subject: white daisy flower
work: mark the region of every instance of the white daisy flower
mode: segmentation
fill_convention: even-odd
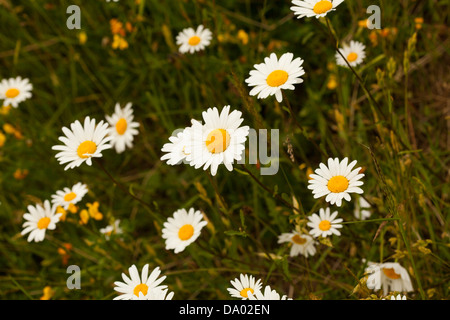
[[[191,135],[192,127],[186,127],[185,129],[170,137],[169,139],[169,143],[164,144],[161,151],[167,153],[160,158],[164,161],[169,165],[177,165],[181,163],[185,159],[189,162],[188,158],[189,154],[186,153],[186,149],[190,149],[189,145],[191,142]]]
[[[340,163],[338,158],[333,159],[329,157],[328,162],[328,167],[322,163],[318,166],[321,168],[316,169],[314,174],[309,175],[308,188],[312,190],[315,199],[326,195],[325,200],[331,204],[336,204],[339,208],[342,203],[342,199],[349,201],[351,200],[349,193],[355,193],[362,194],[363,190],[359,186],[363,185],[363,181],[359,181],[365,174],[359,174],[361,167],[351,170],[357,162],[356,160],[348,164],[348,158],[344,158]]]
[[[408,292],[413,291],[413,288],[411,280],[407,270],[398,263],[375,263],[369,262],[367,267],[365,271],[368,275],[366,283],[367,287],[376,291],[380,290],[383,286],[383,295],[387,295],[389,291],[400,292]]]
[[[333,234],[340,236],[341,234],[338,229],[344,227],[340,223],[344,220],[340,218],[336,219],[338,212],[336,211],[330,214],[330,208],[325,208],[325,211],[322,207],[319,211],[319,216],[315,213],[308,217],[309,222],[306,224],[311,228],[310,233],[313,237],[326,237]]]
[[[248,294],[250,293],[254,295],[259,292],[262,286],[261,279],[255,282],[255,278],[251,275],[249,276],[246,274],[240,274],[240,279],[236,278],[236,279],[230,281],[233,287],[234,288],[226,288],[231,296],[237,298],[241,298],[242,300],[246,300],[249,298]]]
[[[149,267],[147,263],[142,270],[141,277],[139,274],[136,266],[132,265],[129,269],[130,278],[122,272],[122,277],[125,282],[117,281],[114,282],[115,285],[114,290],[122,294],[114,298],[114,300],[131,300],[139,298],[141,292],[146,297],[151,291],[158,290],[162,290],[168,287],[165,285],[158,285],[165,280],[166,276],[163,276],[158,279],[161,272],[159,267],[155,268],[150,275],[148,275]]]
[[[263,63],[254,65],[255,70],[250,70],[250,77],[244,80],[251,87],[255,87],[248,93],[252,96],[258,95],[257,99],[264,99],[274,94],[278,102],[282,101],[282,90],[295,90],[294,84],[302,83],[304,81],[300,77],[305,74],[303,67],[301,66],[304,61],[300,58],[293,59],[294,55],[291,53],[284,53],[278,61],[276,54],[272,53],[270,56],[265,58]]]
[[[354,214],[355,218],[362,220],[364,220],[370,217],[371,215],[371,211],[366,209],[370,209],[372,207],[371,206],[363,197],[359,197],[358,201],[355,203]]]
[[[337,64],[344,67],[348,67],[348,66],[345,60],[349,62],[350,66],[354,67],[362,63],[366,55],[365,52],[365,45],[360,42],[354,41],[350,41],[350,45],[344,44],[342,49],[338,49],[342,54],[346,58],[344,59],[339,52],[336,52],[335,56]]]
[[[111,235],[114,234],[122,234],[123,232],[123,231],[119,226],[120,221],[119,219],[115,221],[113,225],[109,225],[106,227],[99,230],[101,233],[105,235],[106,240],[109,240]]]
[[[312,256],[316,253],[315,242],[311,236],[302,233],[294,230],[290,233],[285,233],[281,234],[278,238],[278,243],[283,243],[287,242],[292,244],[290,252],[290,257],[295,257],[301,254],[307,258],[308,256]]]
[[[92,163],[92,157],[102,157],[102,151],[109,149],[112,147],[108,142],[113,138],[108,135],[108,124],[100,121],[96,127],[96,120],[86,117],[83,126],[78,120],[71,124],[71,130],[65,127],[61,128],[65,135],[58,139],[64,143],[64,145],[56,145],[52,147],[53,150],[57,150],[61,151],[55,155],[60,164],[68,163],[64,170],[75,168],[79,166],[84,162],[91,167]]]
[[[117,153],[121,153],[125,151],[126,148],[133,148],[133,137],[139,133],[136,128],[140,127],[138,122],[133,122],[133,114],[132,103],[127,103],[123,110],[118,102],[115,106],[115,112],[110,116],[105,117],[108,122],[110,126],[108,129],[108,134],[112,137],[111,141],[111,145],[115,148]]]
[[[167,295],[168,289],[163,289],[165,290],[159,289],[154,289],[152,290],[148,290],[147,294],[145,296],[142,291],[139,291],[139,296],[137,297],[133,295],[131,300],[172,300],[173,296],[174,296],[174,292],[171,292]]]
[[[199,25],[195,31],[193,28],[188,28],[184,29],[177,35],[176,40],[176,44],[180,45],[179,52],[184,54],[184,53],[188,52],[192,54],[193,52],[204,50],[204,48],[210,44],[212,37],[212,32],[208,29],[203,26],[204,25]]]
[[[250,300],[293,300],[292,298],[288,298],[286,295],[280,296],[280,295],[276,290],[272,290],[270,286],[266,286],[264,289],[264,292],[260,291],[256,291],[254,295],[251,291],[247,293],[249,301]]]
[[[33,88],[32,84],[31,84],[27,78],[23,79],[19,76],[19,77],[7,79],[3,79],[0,83],[0,100],[4,100],[3,105],[7,106],[11,106],[17,109],[18,104],[26,100],[32,96],[31,92]]]
[[[188,213],[185,209],[180,209],[174,212],[173,217],[169,217],[164,224],[164,228],[162,230],[162,238],[167,240],[165,242],[167,250],[174,249],[174,253],[182,252],[185,248],[196,240],[200,236],[201,230],[208,222],[203,220],[203,215],[199,210],[195,211],[194,208],[190,208]]]
[[[84,196],[88,191],[87,185],[79,182],[71,188],[66,187],[62,190],[58,190],[55,195],[52,195],[52,203],[56,205],[56,206],[60,206],[67,210],[71,204],[75,204],[79,202]]]
[[[298,19],[305,17],[314,17],[318,18],[326,16],[330,11],[335,11],[337,6],[345,0],[306,0],[302,1],[298,0],[292,0],[293,5],[290,9],[294,11],[294,15],[298,15]]]
[[[186,153],[189,154],[188,160],[190,159],[191,164],[197,169],[201,167],[206,170],[211,166],[211,175],[216,175],[219,164],[224,164],[229,171],[233,170],[233,163],[242,159],[242,155],[245,148],[245,142],[249,133],[249,126],[239,127],[243,120],[241,112],[236,110],[230,113],[230,106],[225,106],[219,115],[217,107],[210,108],[202,113],[204,123],[203,127],[198,121],[192,121],[191,142],[186,149]]]
[[[27,208],[28,212],[23,215],[23,219],[27,220],[23,225],[22,235],[29,233],[27,240],[29,242],[36,241],[34,242],[39,242],[44,240],[47,228],[49,230],[53,230],[56,228],[56,224],[59,220],[62,214],[62,213],[56,214],[56,205],[51,206],[50,202],[47,200],[45,200],[43,205],[39,204],[35,206],[29,205]]]

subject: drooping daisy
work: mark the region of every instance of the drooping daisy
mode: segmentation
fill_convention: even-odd
[[[337,6],[345,0],[301,0],[303,1],[297,0],[292,0],[293,5],[290,9],[294,11],[294,15],[298,15],[298,19],[305,17],[314,17],[318,18],[326,16],[328,12],[335,11]]]
[[[287,242],[292,244],[290,252],[291,257],[297,256],[301,254],[306,257],[312,256],[316,253],[315,242],[311,236],[302,233],[294,230],[290,233],[285,233],[281,234],[278,238],[278,243],[283,243]]]
[[[344,67],[348,67],[346,61],[349,61],[350,66],[354,67],[362,63],[365,57],[365,45],[360,42],[355,41],[351,40],[349,45],[345,44],[344,43],[343,48],[339,49],[338,48],[339,52],[336,52],[335,56],[337,64]],[[345,58],[345,59],[339,54],[340,51]]]
[[[284,53],[278,61],[276,54],[272,53],[270,56],[265,58],[263,63],[254,65],[255,70],[250,70],[250,77],[244,80],[251,87],[255,87],[248,93],[252,96],[258,95],[257,99],[264,99],[274,94],[278,102],[282,101],[282,90],[295,90],[294,84],[302,83],[304,81],[300,77],[305,74],[303,67],[301,66],[304,61],[300,58],[293,59],[294,55],[291,53]]]
[[[272,290],[270,286],[265,286],[264,291],[265,292],[263,292],[259,290],[254,293],[256,294],[252,294],[251,290],[247,293],[249,301],[250,300],[294,300],[291,298],[289,298],[285,295],[281,296],[276,290]]]
[[[79,166],[85,162],[90,166],[92,165],[92,157],[102,157],[102,151],[103,151],[112,147],[108,142],[113,138],[108,135],[108,124],[100,121],[96,127],[96,120],[89,117],[86,117],[84,121],[84,127],[78,120],[70,125],[71,129],[65,127],[61,128],[65,135],[58,139],[64,143],[64,145],[56,145],[52,147],[53,150],[57,150],[61,151],[55,155],[60,164],[68,163],[65,168],[65,170],[74,168]]]
[[[315,213],[308,217],[309,222],[306,224],[311,228],[310,233],[313,237],[326,237],[333,234],[340,236],[341,232],[337,229],[342,228],[343,224],[339,224],[344,220],[340,218],[336,219],[338,212],[336,211],[330,214],[330,208],[325,208],[327,209],[320,208],[319,215]]]
[[[125,151],[126,148],[132,148],[134,136],[138,134],[138,130],[139,124],[138,122],[133,122],[133,114],[132,103],[127,103],[123,109],[121,108],[119,102],[115,106],[115,112],[110,116],[104,116],[110,125],[108,129],[108,134],[112,137],[111,144],[115,149],[117,153],[121,153]]]
[[[15,77],[17,78],[3,79],[0,83],[0,100],[4,100],[3,105],[7,106],[11,106],[17,109],[18,104],[26,100],[32,96],[31,92],[33,88],[32,84],[31,84],[27,78],[23,79],[20,77]]]
[[[188,28],[184,29],[177,35],[176,40],[176,44],[180,45],[179,52],[184,54],[184,53],[188,52],[192,54],[193,52],[204,50],[204,48],[210,44],[212,37],[212,32],[208,29],[203,26],[204,25],[199,25],[195,31],[193,28]]]
[[[236,279],[230,281],[233,287],[234,288],[226,288],[231,296],[236,298],[240,298],[243,300],[248,300],[248,294],[250,293],[254,295],[262,288],[261,279],[255,282],[255,278],[251,275],[249,276],[246,274],[240,274],[240,279],[236,278]]]
[[[190,208],[188,213],[185,209],[180,209],[174,212],[173,217],[169,217],[164,224],[164,228],[162,230],[162,238],[166,239],[165,243],[167,251],[173,249],[175,254],[176,253],[182,252],[185,248],[196,240],[200,236],[201,230],[208,222],[204,221],[202,213],[194,208]]]
[[[23,217],[26,221],[23,225],[22,235],[29,233],[27,240],[29,242],[36,241],[34,242],[39,242],[44,240],[47,228],[49,230],[53,230],[56,228],[56,224],[59,220],[62,214],[63,213],[56,213],[56,206],[54,205],[52,206],[48,200],[45,200],[42,206],[40,203],[35,206],[29,205],[27,208],[28,212],[23,215]]]
[[[210,108],[202,113],[204,123],[202,126],[199,122],[193,121],[191,136],[191,142],[185,150],[189,155],[191,163],[197,169],[201,167],[206,170],[211,166],[211,175],[216,175],[219,164],[224,164],[229,171],[233,171],[233,163],[242,159],[242,155],[245,148],[245,142],[249,133],[249,126],[239,127],[243,120],[241,111],[234,110],[230,114],[230,106],[225,106],[220,113],[216,107]]]
[[[56,205],[64,208],[64,210],[68,210],[70,203],[74,205],[80,201],[88,191],[88,189],[86,185],[79,182],[71,188],[66,187],[62,190],[58,190],[55,195],[52,195],[52,203]]]
[[[331,204],[336,204],[339,208],[342,203],[342,199],[349,201],[351,200],[349,193],[355,193],[362,194],[363,190],[359,186],[363,185],[363,181],[359,181],[365,174],[359,174],[361,167],[352,170],[357,162],[356,159],[348,165],[348,158],[344,158],[340,163],[338,158],[333,159],[329,157],[328,162],[328,168],[325,164],[321,163],[315,173],[310,175],[308,189],[313,190],[314,198],[326,196],[325,200]]]
[[[400,292],[408,292],[413,291],[413,288],[411,280],[407,270],[398,263],[390,263],[392,262],[384,263],[376,263],[368,262],[368,266],[364,272],[369,275],[366,282],[367,287],[376,291],[380,290],[381,287],[383,287],[383,294],[386,295],[391,291]]]
[[[163,276],[158,279],[161,272],[159,267],[157,267],[148,275],[149,268],[149,264],[146,264],[143,268],[140,276],[136,266],[132,265],[129,269],[130,278],[122,272],[122,277],[125,282],[117,281],[114,282],[115,285],[114,290],[122,294],[114,298],[114,300],[130,300],[138,298],[141,292],[145,296],[149,295],[149,291],[166,289],[168,287],[165,285],[159,285],[164,281],[167,276]]]
[[[358,200],[355,204],[354,213],[355,218],[362,220],[364,220],[370,217],[371,215],[371,211],[369,210],[367,210],[371,208],[371,206],[361,195]]]
[[[172,135],[169,139],[169,143],[164,144],[161,151],[167,153],[160,158],[164,161],[169,165],[177,165],[186,159],[188,162],[188,158],[189,154],[186,151],[186,149],[191,149],[187,146],[191,143],[191,135],[192,127],[186,127],[185,129],[179,132],[175,135]]]
[[[113,225],[109,225],[106,227],[99,230],[101,233],[105,235],[106,240],[109,240],[111,235],[114,234],[122,234],[123,232],[123,231],[119,226],[120,220],[118,219],[117,221],[116,219]]]

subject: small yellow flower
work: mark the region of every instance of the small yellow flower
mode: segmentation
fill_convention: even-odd
[[[367,27],[368,20],[366,19],[364,20],[359,20],[358,22],[358,26],[363,28]]]
[[[22,139],[23,137],[22,133],[12,125],[8,123],[5,123],[3,126],[3,131],[4,129],[5,133],[14,135],[16,139]]]
[[[29,170],[25,169],[20,169],[20,168],[16,170],[13,175],[16,180],[20,180],[25,179],[29,172]]]
[[[96,219],[94,220],[99,220],[103,219],[103,215],[102,213],[98,211],[99,204],[96,200],[93,204],[89,203],[87,205],[89,211],[89,215],[90,217]]]
[[[56,213],[59,214],[57,213],[62,213],[61,218],[60,216],[60,221],[65,221],[66,219],[67,212],[62,206],[58,206],[56,209]]]
[[[113,50],[114,49],[118,49],[123,50],[128,48],[128,42],[122,37],[115,33],[112,45]]]
[[[3,115],[8,115],[11,109],[11,106],[5,106],[3,105],[0,109],[0,114]]]
[[[86,43],[87,39],[87,34],[83,31],[81,31],[78,36],[80,44],[83,45]]]
[[[68,212],[69,211],[74,214],[78,212],[78,207],[72,203],[70,203],[68,208]]]
[[[87,210],[85,209],[84,209],[80,211],[80,219],[79,223],[82,225],[84,225],[88,223],[89,219],[89,214]]]
[[[5,133],[4,135],[1,131],[0,133],[0,147],[3,147],[5,143],[6,139]]]
[[[241,29],[238,32],[237,37],[244,45],[248,44],[249,38],[249,37],[248,33]]]
[[[422,28],[422,24],[424,23],[424,19],[422,17],[418,17],[414,19],[415,24],[415,28],[418,30]]]
[[[328,80],[327,84],[327,88],[330,90],[334,90],[337,86],[337,79],[335,75],[333,74],[331,74]]]
[[[45,286],[43,290],[43,296],[40,297],[40,300],[50,300],[53,296],[54,294],[54,290],[49,286]]]

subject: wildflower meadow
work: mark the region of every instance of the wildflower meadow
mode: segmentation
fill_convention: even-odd
[[[0,0],[0,300],[448,300],[450,269],[449,221],[450,79],[449,2],[435,0],[363,1],[337,0]]]

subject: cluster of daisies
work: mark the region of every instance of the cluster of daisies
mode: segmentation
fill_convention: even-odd
[[[161,149],[164,154],[161,159],[169,165],[188,164],[196,169],[210,170],[211,175],[216,175],[219,165],[223,164],[229,171],[233,171],[233,163],[242,159],[245,152],[245,144],[250,128],[241,125],[244,120],[241,112],[227,105],[220,110],[216,107],[202,111],[202,120],[191,119],[191,125],[177,131]],[[132,104],[128,103],[123,109],[117,103],[113,114],[98,122],[87,115],[82,123],[77,120],[61,130],[65,135],[58,138],[62,143],[51,148],[59,152],[54,156],[68,171],[85,163],[91,167],[94,158],[101,158],[103,151],[113,148],[120,154],[133,146],[134,137],[138,134],[139,123],[134,122]],[[261,63],[254,66],[245,82],[252,88],[249,94],[261,100],[274,95],[278,103],[283,101],[283,90],[295,90],[294,85],[304,82],[301,78],[305,73],[302,65],[304,61],[288,51],[279,57],[273,52]],[[351,193],[362,194],[361,167],[355,168],[357,160],[348,163],[348,159],[329,158],[327,164],[321,163],[310,177],[308,187],[316,199],[323,197],[331,205],[341,207],[343,200],[351,202]],[[23,225],[22,235],[28,234],[28,241],[44,241],[46,230],[54,230],[62,215],[55,208],[60,207],[67,209],[81,200],[88,191],[87,186],[80,182],[69,188],[58,191],[52,197],[52,204],[47,200],[35,206],[28,206],[28,211],[23,217],[26,221]],[[337,217],[339,213],[327,207],[309,216],[306,225],[311,229],[306,233],[304,228],[298,227],[290,233],[283,233],[278,238],[278,242],[291,244],[290,257],[301,255],[307,257],[315,255],[316,238],[325,238],[332,235],[340,236],[343,219]],[[162,276],[158,266],[149,275],[149,265],[145,264],[140,275],[135,264],[129,268],[129,276],[122,273],[123,282],[119,281],[114,282],[114,290],[121,294],[113,299],[122,300],[171,300],[175,294],[168,291],[167,285],[161,285],[167,276]],[[190,208],[177,210],[164,224],[162,232],[166,250],[174,250],[175,255],[182,252],[199,237],[202,229],[209,222],[201,211]],[[386,296],[388,290],[400,292],[412,291],[412,285],[407,271],[397,263],[370,263],[366,271],[366,284],[369,289],[380,290],[382,286]],[[231,297],[252,300],[292,300],[285,295],[281,295],[268,285],[262,290],[261,280],[257,280],[251,275],[242,274],[231,282],[232,287],[227,289]],[[203,50],[211,43],[212,35],[210,30],[201,25],[196,29],[186,28],[175,38],[181,54],[192,53]],[[344,0],[293,0],[291,9],[298,18],[309,17],[322,18],[335,9]],[[32,86],[28,80],[19,78],[4,80],[0,83],[0,99],[4,99],[4,104],[16,107],[21,102],[31,97]],[[364,45],[354,40],[336,52],[336,64],[343,66],[357,66],[365,59]],[[370,204],[359,195],[354,214],[359,220],[370,217]],[[114,225],[100,229],[108,238],[113,231],[119,232],[118,219]],[[406,299],[399,295],[396,299]]]

